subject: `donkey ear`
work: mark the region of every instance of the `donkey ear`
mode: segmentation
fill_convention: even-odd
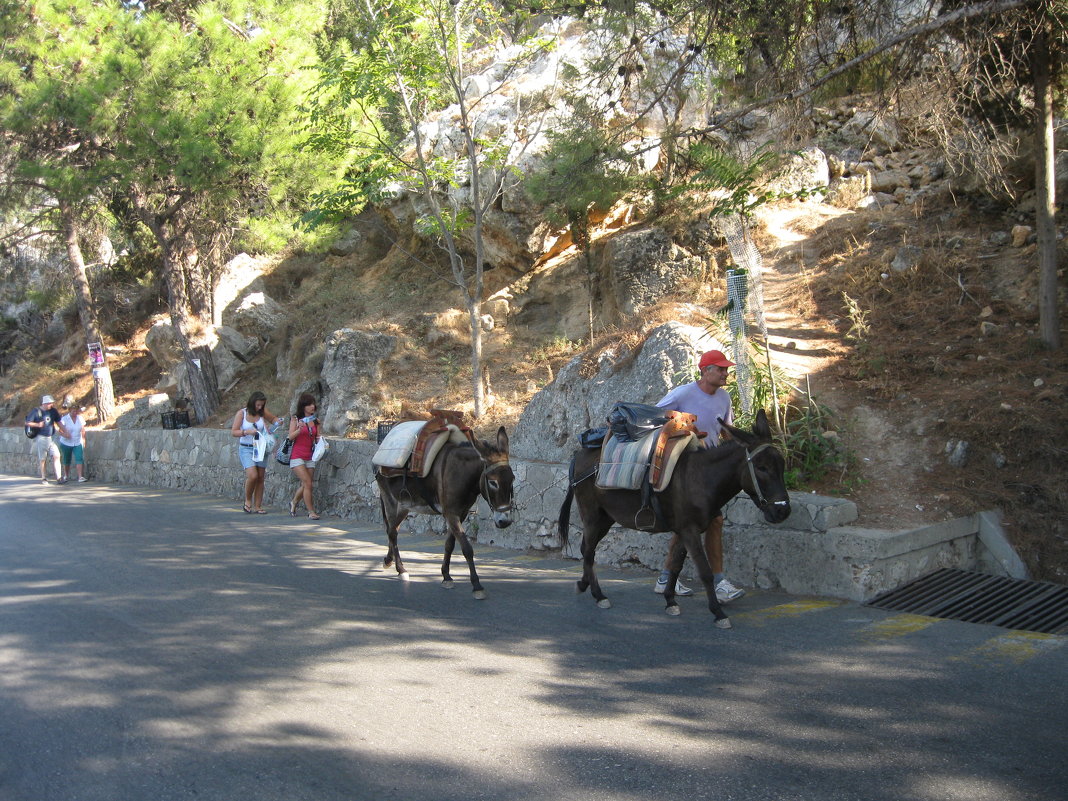
[[[724,430],[730,434],[730,438],[744,444],[752,444],[755,438],[752,434],[742,429],[737,428],[730,424],[725,422],[722,418],[716,418]]]
[[[756,416],[752,432],[762,439],[770,440],[772,436],[767,416],[764,409],[760,409]]]
[[[509,445],[509,439],[504,426],[501,426],[497,433],[497,446],[500,451],[506,454],[508,453]]]

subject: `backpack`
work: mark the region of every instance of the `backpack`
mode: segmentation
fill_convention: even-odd
[[[33,411],[26,418],[26,424],[24,427],[24,434],[30,439],[34,439],[40,434],[40,429],[29,425],[30,422],[40,422],[40,421]]]

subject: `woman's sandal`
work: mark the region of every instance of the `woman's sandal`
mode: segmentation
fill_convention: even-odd
[[[290,515],[296,517],[296,501],[291,501],[289,508]]]
[[[267,510],[260,508],[262,509],[257,509],[255,510],[255,514],[259,514],[264,515],[268,513]]]
[[[248,514],[252,514],[254,512],[253,511],[247,504],[243,504],[243,511]]]
[[[309,513],[308,516],[310,519],[317,520],[321,519],[319,514],[313,513]]]

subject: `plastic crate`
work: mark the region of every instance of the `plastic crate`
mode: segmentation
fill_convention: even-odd
[[[377,443],[381,444],[391,429],[396,425],[396,421],[386,421],[377,423]]]

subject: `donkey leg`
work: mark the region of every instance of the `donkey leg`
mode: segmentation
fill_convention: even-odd
[[[676,591],[677,581],[687,554],[687,547],[680,535],[672,538],[666,566],[670,573],[667,586],[664,593],[664,597],[666,605],[666,611],[669,615],[676,616],[682,613],[676,599]]]
[[[398,543],[399,528],[401,524],[407,517],[407,512],[402,510],[398,518],[387,527],[388,546],[387,550],[387,554],[384,560],[384,567],[388,568],[391,564],[395,566],[396,571],[400,579],[404,581],[409,581],[409,576],[408,572],[404,566],[400,553]]]
[[[715,625],[720,628],[727,629],[732,627],[731,622],[719,603],[715,588],[714,574],[704,549],[702,541],[702,533],[688,531],[683,539],[688,551],[692,554],[698,574],[706,591],[709,609],[715,618]]]
[[[451,559],[456,540],[455,536],[450,529],[446,537],[443,559],[441,570],[443,579],[442,586],[450,589],[454,587],[454,583],[450,573],[451,563]]]
[[[583,561],[583,577],[578,583],[578,592],[583,592],[588,586],[599,608],[611,608],[611,603],[600,587],[594,567],[594,559],[597,546],[610,528],[612,521],[605,516],[604,520],[590,522],[584,521],[584,534],[582,551]]]
[[[446,561],[443,565],[443,575],[447,568],[448,561],[451,555],[453,542],[458,542],[468,566],[474,599],[484,600],[487,594],[480,582],[475,566],[473,548],[465,533],[459,518],[449,518],[448,523],[449,532],[446,543]]]

